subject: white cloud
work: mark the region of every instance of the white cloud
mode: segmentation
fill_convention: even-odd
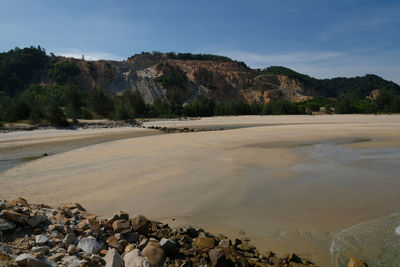
[[[59,52],[54,54],[58,54],[67,57],[71,57],[80,59],[83,55],[86,60],[116,60],[120,61],[125,59],[126,58],[111,53],[99,51],[91,51],[85,52],[75,49],[71,49],[73,50]]]
[[[251,67],[261,68],[272,65],[283,65],[303,63],[312,62],[318,62],[323,61],[341,56],[344,53],[338,52],[299,52],[284,54],[260,54],[245,52],[237,52],[229,52],[221,53],[227,56],[233,58],[237,60],[246,62]]]

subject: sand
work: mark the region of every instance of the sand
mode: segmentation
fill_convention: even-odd
[[[307,148],[320,143],[334,143],[334,148],[358,149],[395,148],[400,148],[400,115],[330,115],[326,116],[252,116],[205,118],[198,120],[176,121],[151,121],[144,124],[171,127],[200,127],[212,125],[263,125],[256,127],[207,132],[170,134],[132,138],[85,147],[33,161],[0,173],[0,198],[11,199],[21,195],[29,200],[57,205],[69,201],[77,201],[96,213],[107,216],[120,209],[133,213],[142,213],[151,218],[165,221],[175,225],[191,224],[211,231],[225,233],[232,237],[248,238],[259,247],[281,253],[296,252],[325,265],[329,264],[329,247],[332,236],[338,231],[358,223],[390,214],[398,210],[400,183],[395,179],[385,179],[385,187],[375,175],[355,176],[348,182],[345,178],[348,165],[338,172],[338,177],[332,174],[324,182],[304,167],[314,160]],[[0,137],[0,143],[3,148],[13,141],[25,146],[47,137],[38,133],[34,140]]]

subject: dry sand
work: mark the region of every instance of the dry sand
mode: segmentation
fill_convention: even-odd
[[[345,186],[341,185],[344,179],[322,181],[309,172],[300,176],[295,170],[313,161],[311,156],[298,148],[309,144],[335,140],[366,141],[340,145],[354,149],[363,146],[369,148],[400,147],[400,115],[331,115],[327,116],[253,116],[206,118],[200,120],[178,121],[152,121],[145,124],[170,127],[194,127],[216,125],[270,125],[265,126],[210,132],[186,133],[141,137],[110,142],[81,148],[30,162],[0,173],[0,198],[10,199],[21,196],[33,201],[55,204],[75,200],[97,214],[110,215],[118,208],[132,213],[141,213],[176,225],[187,224],[203,227],[211,231],[226,233],[232,237],[248,238],[259,247],[282,253],[295,252],[313,259],[320,264],[327,265],[329,261],[329,244],[334,233],[357,223],[384,216],[400,210],[400,182],[395,179],[386,181],[385,187],[373,174],[362,181],[358,176]],[[19,140],[0,137],[0,144],[3,148],[12,142],[20,142],[22,147],[48,137],[37,134],[37,138]]]

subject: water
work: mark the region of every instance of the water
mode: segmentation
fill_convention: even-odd
[[[1,172],[10,168],[17,166],[26,162],[40,158],[41,157],[23,157],[23,158],[4,160],[0,160],[0,172]]]

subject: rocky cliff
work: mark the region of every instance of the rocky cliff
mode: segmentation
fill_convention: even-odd
[[[255,101],[265,103],[281,97],[292,101],[299,102],[312,98],[317,93],[292,78],[282,75],[267,75],[258,70],[248,68],[243,64],[235,61],[189,60],[171,59],[165,56],[156,56],[149,54],[142,54],[122,62],[114,61],[90,61],[68,58],[59,58],[63,61],[74,61],[81,70],[81,74],[75,79],[79,87],[89,90],[96,88],[105,90],[114,95],[120,94],[127,90],[139,90],[147,103],[153,103],[155,99],[166,96],[169,90],[179,87],[186,103],[199,95],[206,95],[225,102],[237,100],[244,100],[250,103]],[[43,79],[43,83],[47,84],[49,80]]]

